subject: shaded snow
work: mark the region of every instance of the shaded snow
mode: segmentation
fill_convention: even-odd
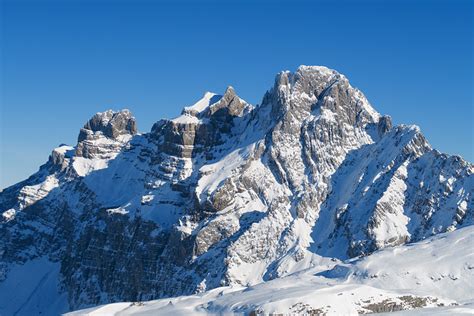
[[[57,315],[68,310],[67,295],[60,292],[59,283],[60,277],[59,273],[60,269],[59,263],[54,263],[43,257],[29,261],[23,265],[19,264],[14,265],[11,269],[6,280],[0,283],[0,315],[15,315],[19,316],[23,315],[28,316],[41,314],[48,315]]]

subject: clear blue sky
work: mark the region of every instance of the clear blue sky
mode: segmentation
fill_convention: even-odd
[[[353,85],[361,89],[379,112],[391,115],[395,123],[418,124],[433,146],[444,152],[461,155],[472,162],[474,157],[473,142],[473,1],[287,1],[220,1],[72,1],[41,1],[7,0],[2,2],[1,15],[2,30],[1,43],[2,62],[0,187],[5,187],[27,177],[46,161],[51,150],[61,143],[75,144],[79,129],[93,113],[108,109],[130,108],[137,118],[139,130],[146,133],[159,118],[176,116],[183,106],[191,104],[207,91],[223,92],[227,85],[233,85],[240,96],[252,103],[259,103],[265,91],[272,85],[275,74],[281,70],[295,70],[299,64],[325,65],[344,73]]]

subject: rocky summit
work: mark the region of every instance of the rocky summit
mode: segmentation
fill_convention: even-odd
[[[434,235],[451,232],[474,223],[474,166],[460,157],[443,154],[432,148],[417,126],[392,125],[390,117],[379,114],[360,91],[352,86],[344,75],[321,66],[300,66],[296,71],[277,74],[273,87],[264,94],[261,104],[254,106],[246,102],[229,86],[223,95],[207,92],[196,104],[184,108],[180,117],[156,121],[149,133],[138,133],[136,120],[128,110],[97,113],[80,129],[77,145],[56,147],[47,162],[28,179],[3,190],[0,194],[0,314],[11,315],[53,314],[117,301],[142,301],[203,292],[219,287],[249,287],[291,275],[306,269],[368,256],[384,248],[420,242]]]

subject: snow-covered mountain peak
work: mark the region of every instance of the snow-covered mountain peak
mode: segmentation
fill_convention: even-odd
[[[328,68],[328,67],[320,65],[300,65],[297,69],[297,71],[302,72],[306,71],[311,72],[319,72],[319,73],[328,75],[329,74],[338,74],[338,72],[336,70]]]
[[[346,77],[334,70],[321,66],[300,66],[295,72],[283,71],[276,76],[275,83],[272,89],[267,92],[262,102],[263,105],[268,104],[272,107],[271,113],[274,118],[280,118],[285,116],[290,111],[292,117],[301,120],[310,116],[317,116],[321,115],[328,119],[334,119],[344,123],[356,126],[363,126],[369,123],[377,123],[381,115],[375,111],[366,98],[358,89],[352,87]]]
[[[105,158],[110,158],[112,153],[116,153],[122,146],[130,140],[133,135],[137,134],[137,127],[135,118],[129,110],[125,109],[117,112],[110,110],[97,113],[81,128],[78,138],[78,143],[76,147],[76,155],[79,157],[94,158],[92,157]]]
[[[132,114],[127,108],[116,112],[112,110],[108,110],[104,112],[97,112],[91,119],[87,121],[83,128],[82,128],[78,137],[78,142],[82,141],[91,135],[98,133],[104,136],[115,140],[118,136],[127,134],[130,135],[135,135],[137,132],[136,121]]]
[[[182,114],[186,114],[190,115],[195,116],[202,112],[206,109],[212,104],[216,103],[220,100],[222,96],[212,92],[205,92],[204,96],[194,104],[190,106],[184,107]]]
[[[227,117],[227,116],[231,118],[241,116],[245,113],[248,113],[252,108],[249,104],[238,96],[232,86],[228,86],[224,94],[220,100],[210,106],[207,114],[210,118],[211,116],[222,117]]]
[[[193,123],[206,123],[201,120],[204,119],[208,119],[212,117],[216,118],[241,116],[245,113],[247,113],[253,108],[245,101],[236,95],[235,89],[231,86],[228,86],[222,96],[211,92],[206,92],[203,97],[192,106],[185,107],[182,111],[181,115],[171,120],[175,123],[182,123],[186,124]]]
[[[230,87],[221,95],[206,93],[196,104],[185,108],[179,117],[157,121],[149,133],[137,134],[135,120],[129,111],[108,111],[94,115],[84,126],[75,147],[61,146],[54,150],[48,161],[34,176],[0,192],[0,236],[4,236],[0,249],[0,280],[22,264],[41,265],[45,276],[57,275],[58,286],[47,283],[33,284],[31,304],[41,302],[39,290],[50,291],[60,289],[61,293],[54,295],[71,309],[93,304],[125,300],[133,301],[200,292],[222,286],[252,285],[288,275],[312,267],[317,268],[342,259],[368,255],[380,249],[419,241],[438,233],[449,232],[474,223],[474,179],[472,163],[434,151],[417,127],[402,125],[394,127],[389,116],[382,116],[373,109],[363,94],[351,85],[343,75],[325,67],[301,66],[294,72],[285,71],[277,75],[274,86],[268,90],[259,106],[254,107],[246,102]],[[28,304],[19,301],[0,312],[22,310],[27,311]],[[6,291],[16,283],[6,282]]]
[[[330,69],[324,66],[308,66],[302,65],[297,68],[298,69],[294,72],[288,70],[278,73],[275,79],[275,86],[289,86],[291,87],[295,85],[296,81],[304,81],[313,85],[313,87],[320,86],[328,86],[336,80],[347,80],[346,78],[335,70]]]

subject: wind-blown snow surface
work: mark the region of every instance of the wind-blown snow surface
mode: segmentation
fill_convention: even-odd
[[[208,93],[194,105],[185,108],[177,118],[158,120],[149,133],[138,133],[135,119],[128,110],[97,113],[80,130],[76,146],[63,145],[53,150],[48,161],[30,178],[0,192],[0,299],[8,291],[19,295],[0,303],[4,311],[18,311],[18,315],[29,315],[35,305],[38,313],[48,314],[120,301],[141,301],[200,293],[225,286],[270,289],[276,280],[310,268],[325,271],[341,260],[365,256],[384,248],[417,242],[441,233],[452,232],[474,224],[474,166],[460,157],[445,155],[432,148],[417,126],[393,126],[389,117],[378,114],[362,93],[351,85],[345,76],[325,67],[302,66],[295,72],[280,72],[258,106],[249,105],[229,86],[223,95]],[[38,282],[27,282],[23,279],[13,288],[11,279],[35,263],[45,278],[37,290]],[[42,296],[59,303],[42,304]]]
[[[420,307],[438,307],[430,310],[428,314],[444,313],[449,314],[459,313],[470,314],[474,313],[474,253],[474,227],[470,226],[451,233],[438,235],[421,242],[382,250],[364,258],[349,260],[345,262],[327,262],[325,266],[306,269],[288,276],[249,287],[222,287],[200,294],[140,303],[120,303],[107,305],[68,314],[73,315],[195,315],[240,313],[247,314],[254,312],[265,314],[274,313],[326,313],[330,315],[348,315],[406,309],[414,310],[409,314],[418,314]]]

